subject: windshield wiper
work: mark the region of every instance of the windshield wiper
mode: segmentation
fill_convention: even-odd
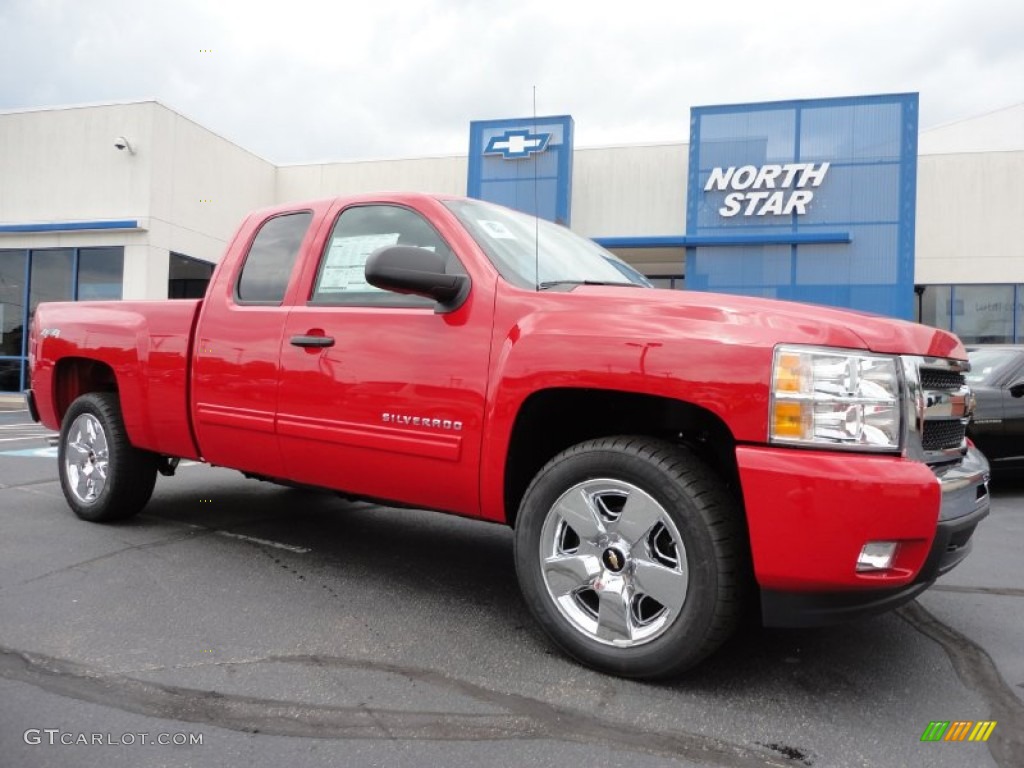
[[[645,287],[639,284],[630,282],[586,280],[566,280],[559,280],[545,281],[538,284],[538,290],[545,290],[557,286],[566,285],[620,286],[627,287]]]

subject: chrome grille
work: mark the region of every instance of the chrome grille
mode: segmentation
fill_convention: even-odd
[[[963,386],[965,382],[964,374],[959,372],[932,368],[920,368],[920,375],[921,387],[925,390],[956,390]]]
[[[922,432],[922,446],[925,451],[936,451],[960,448],[964,440],[966,427],[963,421],[959,419],[952,419],[948,420],[929,420],[924,422]]]
[[[903,358],[908,398],[907,421],[908,453],[919,460],[935,465],[958,461],[966,451],[965,435],[972,399],[964,374],[969,368],[968,362],[939,358],[907,356]]]

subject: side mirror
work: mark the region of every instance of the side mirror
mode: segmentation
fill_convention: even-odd
[[[1012,397],[1019,398],[1024,396],[1024,379],[1016,381],[1008,387],[1010,393]]]
[[[378,288],[398,293],[418,295],[433,299],[440,304],[440,311],[451,311],[458,308],[465,300],[469,292],[470,282],[468,276],[445,274],[445,258],[431,250],[417,247],[395,245],[380,248],[371,253],[365,265],[365,276],[368,283]]]

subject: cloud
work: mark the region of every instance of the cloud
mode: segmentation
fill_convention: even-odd
[[[946,122],[1023,101],[1024,50],[1015,37],[1024,24],[1024,5],[1017,0],[993,0],[982,7],[956,2],[866,2],[841,5],[801,0],[779,4],[748,1],[695,5],[657,0],[637,3],[433,0],[327,5],[309,0],[264,2],[180,0],[176,3],[116,0],[6,0],[0,13],[0,109],[156,98],[247,148],[275,162],[465,153],[469,120],[530,115],[534,85],[540,114],[573,114],[578,145],[687,140],[690,107],[698,105],[920,90],[923,126]]]

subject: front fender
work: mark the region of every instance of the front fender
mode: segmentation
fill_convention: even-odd
[[[653,323],[634,322],[607,330],[586,317],[555,313],[533,313],[510,325],[507,332],[494,340],[489,404],[485,416],[488,438],[484,443],[481,476],[482,515],[489,520],[505,521],[504,496],[505,468],[517,416],[530,395],[548,389],[592,389],[655,396],[695,405],[716,415],[739,441],[763,442],[766,435],[772,349],[693,335],[684,339]]]

